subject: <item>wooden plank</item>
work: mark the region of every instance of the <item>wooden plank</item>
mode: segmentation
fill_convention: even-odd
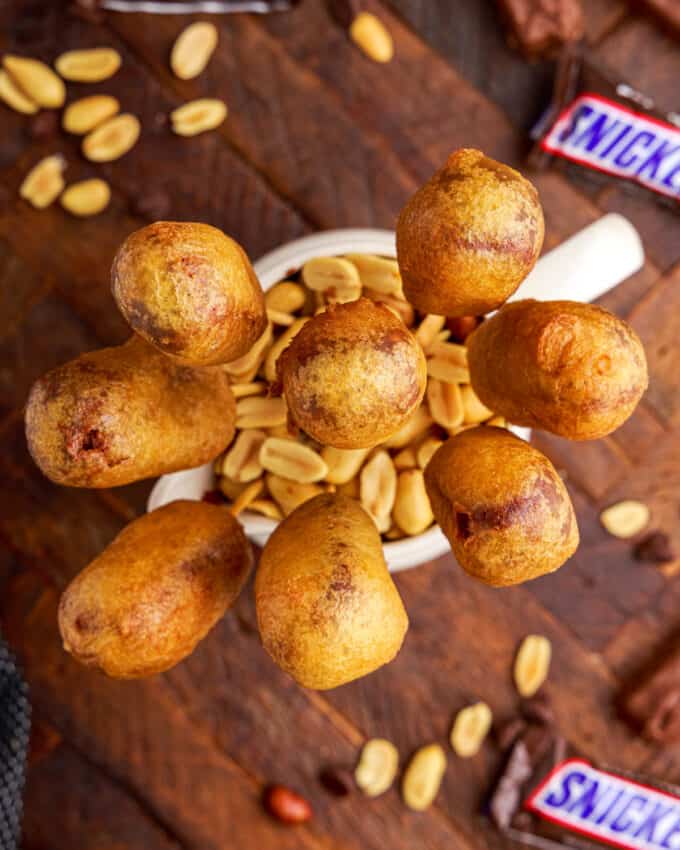
[[[119,786],[68,745],[62,745],[48,757],[30,769],[24,796],[23,845],[27,850],[50,847],[54,850],[99,850],[103,847],[122,848],[129,850],[179,850],[183,845],[158,823],[124,787]]]
[[[231,846],[284,850],[339,848],[347,845],[305,827],[291,830],[276,823],[263,813],[260,801],[262,785],[253,775],[242,770],[216,747],[213,740],[191,722],[177,702],[151,679],[133,683],[109,680],[82,667],[63,653],[56,629],[57,593],[44,587],[36,577],[25,572],[21,586],[12,585],[12,605],[6,607],[1,624],[18,650],[30,685],[34,704],[76,748],[122,783],[184,844],[209,850]]]
[[[53,283],[52,276],[48,271],[42,275],[36,274],[21,260],[16,255],[7,243],[0,239],[0,279],[2,283],[0,290],[0,341],[17,328],[32,306],[49,291]]]

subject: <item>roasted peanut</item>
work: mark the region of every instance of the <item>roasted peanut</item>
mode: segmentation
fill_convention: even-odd
[[[268,788],[265,794],[264,803],[265,807],[270,814],[278,820],[287,824],[297,824],[309,821],[312,816],[312,808],[308,801],[300,795],[283,785],[275,785]]]
[[[395,521],[399,527],[409,535],[416,535],[421,533],[433,523],[434,519],[429,499],[425,486],[423,473],[421,469],[411,469],[400,472],[397,482],[396,494],[392,514]]]
[[[492,721],[492,714],[488,705],[483,702],[478,702],[460,710],[455,719],[450,736],[451,746],[458,756],[462,758],[469,758],[477,754],[490,729]]]
[[[415,312],[412,306],[399,295],[387,295],[368,289],[364,288],[362,295],[377,303],[382,303],[392,311],[395,315],[399,316],[407,327],[411,328],[415,320]]]
[[[121,65],[121,56],[115,49],[106,47],[67,51],[59,56],[55,62],[55,68],[62,77],[70,81],[83,82],[99,82],[109,78],[115,74]]]
[[[524,697],[531,697],[539,690],[547,677],[551,659],[551,643],[546,637],[539,635],[529,635],[522,641],[516,657],[514,668],[514,679],[519,694]]]
[[[479,424],[487,420],[493,415],[493,411],[489,410],[479,399],[470,385],[468,384],[461,387],[461,398],[463,410],[463,419],[466,424]]]
[[[49,108],[59,108],[63,105],[66,93],[64,83],[54,71],[44,63],[34,59],[7,54],[3,58],[2,63],[12,80],[28,98],[40,107]]]
[[[357,475],[362,464],[368,455],[371,449],[356,449],[344,450],[324,445],[321,455],[328,468],[326,479],[330,484],[344,484]]]
[[[280,398],[264,398],[256,396],[252,396],[237,400],[237,414],[236,427],[240,429],[269,427],[277,425],[282,425],[286,422],[287,414],[285,402]]]
[[[249,507],[252,502],[260,495],[264,488],[264,483],[262,479],[258,479],[246,485],[242,492],[239,494],[229,510],[233,516],[237,516]]]
[[[301,484],[269,473],[266,478],[267,487],[271,495],[286,517],[299,506],[308,500],[324,492],[322,488],[315,484]]]
[[[380,530],[387,530],[389,526],[389,518],[395,501],[397,484],[397,475],[391,458],[385,450],[378,450],[366,464],[361,471],[360,484],[361,504],[376,522]],[[387,520],[387,528],[384,527]]]
[[[267,353],[265,364],[265,378],[272,384],[276,379],[276,362],[279,356],[309,319],[308,317],[303,317],[295,321],[273,344]]]
[[[233,379],[239,383],[250,383],[256,375],[265,358],[267,350],[272,342],[272,326],[269,322],[263,333],[246,354],[236,360],[224,365],[224,369]]]
[[[200,21],[192,24],[185,28],[176,39],[171,52],[170,65],[173,72],[177,77],[183,80],[193,79],[202,73],[209,61],[218,43],[218,30],[212,22]]]
[[[82,98],[69,104],[64,111],[62,117],[62,126],[67,132],[78,135],[87,134],[108,119],[118,114],[120,107],[119,101],[114,97],[106,95],[95,95]]]
[[[624,500],[608,507],[600,515],[600,520],[605,530],[617,538],[626,539],[633,537],[642,531],[649,524],[650,516],[650,510],[644,503],[634,500]]]
[[[381,21],[374,14],[362,11],[358,13],[350,25],[350,37],[370,59],[379,63],[388,63],[394,56],[394,46],[392,37]]]
[[[345,257],[356,267],[362,285],[371,290],[386,295],[398,295],[402,293],[402,283],[398,265],[396,260],[368,254],[349,254]]]
[[[215,129],[224,122],[228,112],[226,104],[221,100],[213,98],[201,98],[186,103],[172,111],[171,116],[172,129],[178,136],[191,137],[201,133]]]
[[[467,365],[467,353],[465,347],[454,343],[443,342],[432,346],[429,350],[430,355],[427,362],[428,375],[432,377],[448,383],[469,383],[469,371]]]
[[[265,303],[267,308],[280,312],[290,314],[295,312],[303,307],[306,301],[306,294],[304,288],[295,282],[289,281],[284,281],[277,284],[265,293]]]
[[[416,453],[413,447],[409,446],[400,451],[393,459],[394,466],[399,471],[415,468],[418,464]]]
[[[275,310],[267,307],[267,316],[270,322],[274,325],[284,326],[289,327],[294,323],[295,319],[293,315]]]
[[[308,446],[296,441],[269,437],[263,443],[260,449],[259,460],[262,467],[275,475],[304,484],[314,483],[321,480],[326,476],[328,469],[320,455]]]
[[[417,451],[417,464],[423,471],[434,454],[441,445],[443,445],[443,441],[435,437],[431,437],[422,442]]]
[[[415,412],[412,418],[398,431],[382,444],[388,448],[401,448],[415,441],[432,425],[433,421],[425,406],[421,405]]]
[[[404,801],[409,808],[415,811],[424,811],[433,803],[439,791],[446,767],[446,756],[441,746],[437,744],[431,744],[418,750],[412,758],[404,774],[402,785],[402,794]]]
[[[101,212],[108,206],[111,196],[111,191],[107,182],[98,178],[92,178],[71,184],[65,189],[60,199],[61,206],[73,215],[79,217],[87,217],[95,215]]]
[[[307,287],[316,292],[323,293],[327,302],[344,303],[358,299],[361,293],[361,283],[358,270],[355,265],[348,260],[338,257],[320,257],[307,261],[302,269],[302,278]]]
[[[256,499],[249,504],[248,511],[255,512],[275,521],[281,521],[283,518],[283,514],[275,502],[264,499]]]
[[[427,352],[428,349],[436,339],[438,334],[444,326],[446,317],[433,314],[428,314],[421,322],[415,332],[415,336],[423,349]]]
[[[248,429],[240,432],[221,463],[221,473],[236,482],[247,483],[256,479],[262,474],[263,469],[259,457],[261,447],[267,437],[264,431],[256,429]]]
[[[396,747],[389,740],[377,738],[366,741],[362,749],[359,761],[355,770],[354,776],[357,785],[366,796],[373,797],[379,796],[388,790],[393,783],[397,773],[399,757]]]
[[[455,429],[463,423],[464,417],[464,411],[460,386],[455,383],[446,383],[430,377],[427,387],[426,394],[430,412],[434,421],[446,429]]]
[[[139,121],[133,114],[125,113],[115,116],[105,121],[85,136],[82,143],[82,153],[88,159],[95,162],[107,162],[117,160],[130,150],[138,140],[141,128]]]
[[[61,193],[64,187],[63,172],[66,166],[65,160],[61,154],[55,154],[39,161],[29,172],[22,183],[19,192],[21,197],[28,201],[37,209],[43,209],[50,205]]]
[[[38,112],[39,106],[24,93],[15,83],[9,74],[4,70],[0,70],[0,99],[17,112],[24,114],[34,114]]]
[[[237,399],[250,396],[257,396],[266,394],[267,386],[264,382],[244,382],[246,383],[231,384],[231,389],[234,396]]]

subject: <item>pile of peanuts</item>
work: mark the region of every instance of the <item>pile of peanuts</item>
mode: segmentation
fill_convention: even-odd
[[[234,516],[246,510],[280,521],[304,502],[324,492],[339,492],[357,499],[374,520],[385,541],[421,534],[434,522],[422,472],[433,454],[448,436],[483,423],[506,427],[505,421],[483,405],[470,386],[464,337],[477,324],[476,319],[448,321],[441,315],[420,316],[404,298],[396,259],[359,254],[340,257],[318,257],[307,262],[298,273],[275,285],[264,294],[269,322],[262,336],[245,356],[225,366],[237,401],[236,437],[215,464],[218,486],[231,505]],[[269,396],[270,387],[276,380],[276,360],[309,318],[333,303],[346,303],[362,296],[387,305],[412,330],[427,358],[428,383],[424,400],[412,418],[386,442],[372,448],[344,450],[318,444],[304,434],[289,431],[285,399]]]

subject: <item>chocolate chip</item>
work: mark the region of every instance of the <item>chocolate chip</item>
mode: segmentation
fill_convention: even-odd
[[[675,560],[676,556],[669,537],[665,532],[659,531],[654,531],[638,542],[634,549],[634,557],[640,561],[654,563],[666,563]]]
[[[54,110],[45,110],[40,112],[32,118],[28,126],[28,131],[31,139],[38,141],[48,140],[54,136],[58,129],[58,113]]]
[[[153,222],[167,219],[170,208],[170,199],[167,193],[162,190],[155,190],[141,194],[132,201],[131,206],[131,212],[135,215]]]
[[[354,786],[354,780],[351,771],[346,768],[340,767],[325,767],[319,774],[319,782],[326,791],[336,797],[344,797],[350,794]]]

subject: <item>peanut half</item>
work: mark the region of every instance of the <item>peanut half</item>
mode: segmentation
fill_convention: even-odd
[[[138,140],[141,128],[140,123],[136,116],[128,113],[123,113],[105,121],[85,136],[82,143],[82,153],[88,159],[95,162],[107,162],[117,160],[130,150]]]
[[[487,704],[481,701],[464,708],[459,711],[455,719],[450,736],[451,745],[456,754],[462,758],[469,758],[477,754],[490,729],[492,721],[492,712]]]
[[[402,294],[402,282],[397,262],[396,260],[368,254],[347,254],[346,258],[356,267],[362,285],[375,292],[385,295],[397,296]]]
[[[367,12],[360,12],[354,19],[351,24],[349,33],[351,38],[369,58],[378,63],[388,63],[394,56],[394,46],[392,37],[381,21],[374,14]]]
[[[376,797],[387,791],[393,783],[397,773],[399,756],[396,746],[386,739],[376,738],[367,741],[363,746],[357,766],[354,773],[356,784],[366,796]]]
[[[262,467],[268,471],[283,478],[306,484],[314,483],[321,480],[326,476],[328,469],[325,463],[319,454],[308,446],[296,441],[269,437],[262,444],[259,455],[259,460]]]
[[[111,192],[108,182],[98,178],[92,178],[70,184],[61,195],[60,202],[63,208],[76,217],[87,217],[95,215],[101,212],[108,206],[111,196]]]
[[[463,419],[466,424],[480,424],[493,416],[493,411],[486,407],[477,396],[470,385],[466,384],[460,388],[463,411]]]
[[[171,52],[170,65],[174,75],[183,80],[193,79],[202,73],[209,61],[218,43],[218,31],[214,24],[204,21],[198,21],[185,28],[176,39]]]
[[[469,383],[469,373],[467,365],[467,352],[464,346],[447,342],[441,342],[429,349],[430,356],[427,361],[427,371],[429,376],[447,383]]]
[[[378,450],[362,469],[360,479],[360,491],[361,503],[364,508],[374,520],[380,531],[385,531],[391,526],[390,515],[395,501],[397,485],[397,475],[391,458],[388,452],[384,450]]]
[[[427,384],[426,394],[430,412],[435,422],[448,430],[457,428],[464,423],[464,411],[460,386],[455,383],[446,383],[431,377]]]
[[[338,485],[347,483],[351,479],[358,474],[360,468],[369,453],[370,449],[353,449],[345,450],[325,445],[320,453],[327,466],[326,480],[330,483]]]
[[[423,471],[418,468],[401,471],[398,477],[395,500],[392,515],[397,525],[408,535],[419,535],[434,522],[434,518],[429,499],[425,486]]]
[[[2,61],[5,69],[24,94],[37,105],[46,108],[59,108],[64,104],[66,93],[64,83],[60,78],[48,65],[35,59],[6,54]]]
[[[287,417],[286,405],[282,398],[265,398],[257,396],[253,396],[239,399],[236,407],[237,415],[236,425],[237,429],[262,428],[285,424]]]
[[[75,101],[68,105],[62,114],[62,128],[68,132],[77,135],[83,135],[90,132],[108,119],[118,114],[120,107],[119,101],[115,97],[107,95],[92,95]]]
[[[551,643],[546,637],[539,635],[527,635],[521,644],[516,657],[514,667],[514,680],[519,694],[524,697],[531,697],[537,692],[547,678],[551,659]]]
[[[418,463],[415,449],[411,446],[407,446],[394,456],[393,461],[395,468],[399,471],[417,468]]]
[[[316,484],[303,484],[283,478],[273,474],[267,474],[266,481],[269,492],[286,517],[300,505],[310,499],[322,494],[324,490]]]
[[[296,320],[273,344],[267,353],[265,363],[265,377],[268,382],[273,384],[276,379],[276,363],[280,355],[310,318],[305,317]]]
[[[253,345],[249,351],[241,357],[224,365],[225,371],[235,380],[239,383],[250,383],[256,375],[265,358],[266,352],[272,341],[272,325],[269,323],[260,337]]]
[[[263,469],[259,457],[261,446],[268,437],[264,431],[256,429],[248,429],[240,432],[229,450],[223,459],[221,466],[221,473],[234,481],[247,484],[262,475]]]
[[[29,172],[22,183],[19,190],[20,196],[26,200],[38,209],[43,209],[50,205],[60,195],[64,188],[63,172],[66,166],[64,158],[61,154],[55,154],[40,160]]]
[[[215,129],[221,125],[225,119],[228,112],[226,104],[221,100],[214,98],[201,98],[186,103],[172,111],[171,116],[172,129],[178,135],[185,137],[191,137]]]
[[[231,384],[231,389],[234,396],[237,399],[249,396],[266,395],[267,385],[263,382],[247,382],[245,383]]]
[[[281,521],[284,517],[282,512],[276,503],[267,499],[257,499],[249,503],[248,510],[262,515],[277,522]]]
[[[120,54],[114,49],[109,47],[94,48],[68,51],[60,55],[55,62],[55,68],[64,79],[77,82],[98,82],[108,79],[117,72],[121,64]]]
[[[274,325],[285,326],[289,327],[294,323],[295,319],[293,315],[270,308],[266,309],[268,320]]]
[[[415,811],[424,811],[432,804],[439,791],[446,767],[446,756],[441,746],[437,744],[431,744],[418,750],[412,758],[404,774],[402,785],[402,794],[404,801],[409,808]]]
[[[417,340],[426,352],[437,338],[437,336],[444,326],[446,317],[433,314],[428,314],[421,322],[414,334]]]
[[[302,268],[302,278],[305,284],[309,289],[323,294],[327,302],[344,303],[358,299],[361,293],[361,283],[358,270],[354,264],[348,260],[338,257],[319,257],[308,261]]]
[[[386,448],[402,448],[415,441],[432,425],[433,420],[425,406],[421,405],[404,425],[383,444]]]
[[[249,507],[252,502],[260,495],[264,488],[264,481],[260,478],[246,485],[229,509],[233,516],[237,516]]]
[[[289,281],[284,281],[277,284],[265,293],[265,303],[267,308],[283,313],[291,314],[302,308],[306,301],[306,294],[304,288],[295,282]]]
[[[0,99],[13,109],[22,114],[35,114],[39,108],[37,104],[32,100],[17,86],[8,73],[4,70],[0,70]]]
[[[423,442],[418,448],[416,457],[417,459],[417,465],[424,470],[434,454],[443,443],[443,441],[435,437],[431,437],[423,441]]]
[[[624,500],[608,507],[600,515],[600,521],[607,532],[620,539],[627,539],[633,537],[642,531],[650,522],[650,511],[647,505],[637,500]]]

